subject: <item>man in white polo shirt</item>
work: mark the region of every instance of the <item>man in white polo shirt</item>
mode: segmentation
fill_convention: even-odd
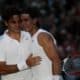
[[[40,60],[41,60],[39,56],[33,57],[29,56],[31,55],[31,38],[28,32],[24,32],[20,30],[20,22],[19,13],[18,9],[17,9],[14,7],[8,7],[6,10],[6,11],[3,16],[3,20],[4,20],[6,27],[7,25],[7,29],[4,33],[1,40],[0,41],[0,72],[2,80],[31,80],[32,77],[31,72],[29,68],[32,66],[34,66],[40,64]]]

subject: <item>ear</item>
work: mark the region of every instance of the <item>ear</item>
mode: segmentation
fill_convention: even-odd
[[[7,21],[3,22],[5,23],[5,26],[9,26],[8,25]]]
[[[37,22],[37,18],[33,19],[33,24],[36,24]]]

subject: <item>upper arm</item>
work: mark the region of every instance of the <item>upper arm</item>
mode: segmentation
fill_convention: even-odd
[[[48,34],[46,33],[40,33],[38,37],[39,44],[42,46],[45,51],[47,55],[51,60],[55,60],[59,59],[58,53],[55,45],[54,42],[53,38]]]

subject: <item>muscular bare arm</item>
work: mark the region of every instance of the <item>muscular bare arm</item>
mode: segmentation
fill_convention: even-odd
[[[52,65],[53,69],[53,74],[56,74],[54,75],[62,73],[61,72],[61,61],[59,57],[58,53],[53,40],[51,36],[49,34],[42,32],[44,33],[40,33],[38,37],[39,44],[42,46],[46,53],[46,54],[52,62],[53,66]]]

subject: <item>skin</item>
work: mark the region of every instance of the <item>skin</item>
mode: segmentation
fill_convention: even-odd
[[[53,40],[51,36],[46,33],[43,32],[39,34],[38,39],[39,44],[42,46],[46,53],[46,54],[51,61],[52,61],[52,65],[53,71],[52,70],[53,74],[57,75],[56,74],[58,75],[59,74],[61,73],[61,61],[58,54],[56,47]],[[28,31],[32,34],[30,35],[34,35],[37,31],[38,30],[36,26],[36,23],[37,19],[36,18],[32,19],[28,13],[24,13],[20,15],[21,17],[22,24],[22,28],[26,31]],[[54,64],[54,65],[53,66],[53,64]]]
[[[20,20],[19,15],[14,15],[7,21],[5,21],[5,24],[8,28],[8,33],[7,31],[8,36],[18,41],[20,41],[20,34],[21,36],[20,31]],[[0,61],[0,74],[4,75],[17,72],[19,71],[17,67],[17,64],[13,65],[7,65],[5,61]],[[38,56],[34,57],[33,58],[31,54],[28,58],[27,60],[26,58],[26,64],[30,67],[35,66],[40,64],[41,58]]]

